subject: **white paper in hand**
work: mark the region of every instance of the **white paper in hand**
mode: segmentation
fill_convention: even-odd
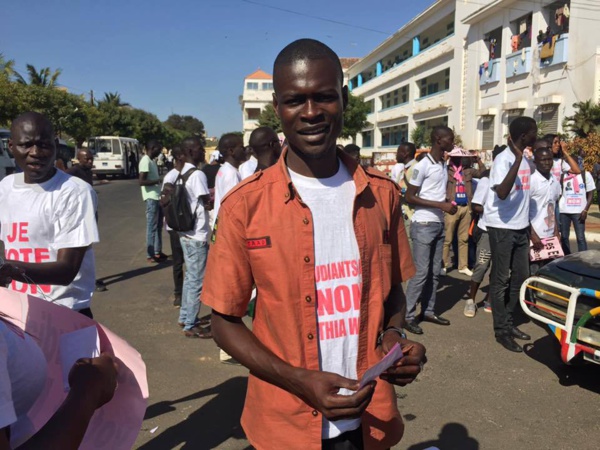
[[[60,336],[60,355],[65,393],[69,391],[68,375],[75,362],[80,358],[91,358],[100,356],[100,342],[98,332],[96,326],[89,326],[91,327],[83,328]]]
[[[388,353],[381,360],[366,371],[361,381],[360,380],[359,390],[363,387],[368,383],[376,379],[384,372],[403,356],[403,353],[399,344],[400,343],[396,343]]]

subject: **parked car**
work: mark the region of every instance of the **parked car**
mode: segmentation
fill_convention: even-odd
[[[547,325],[560,344],[562,361],[568,364],[581,360],[600,364],[600,250],[590,250],[572,254],[555,260],[540,269],[536,275],[529,278],[521,285],[520,302],[525,313],[533,319]]]
[[[136,139],[116,136],[99,136],[88,138],[87,147],[94,155],[94,163],[93,172],[99,179],[103,179],[108,175],[129,176],[131,172],[131,155],[134,155],[134,161],[139,162],[142,151],[140,144]]]

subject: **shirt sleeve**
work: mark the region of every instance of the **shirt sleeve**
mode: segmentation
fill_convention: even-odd
[[[61,196],[61,202],[56,206],[54,222],[55,239],[52,245],[57,249],[83,247],[99,242],[99,235],[95,215],[95,209],[93,197],[94,193],[91,187],[79,189],[73,189]]]
[[[138,171],[140,172],[144,172],[148,173],[149,171],[150,158],[146,155],[143,156],[139,163],[139,167]]]
[[[497,156],[495,161],[493,162],[490,173],[490,186],[494,187],[501,184],[504,180],[507,174],[510,169],[510,164],[507,164],[507,160],[502,156],[504,152]]]
[[[205,174],[201,171],[197,171],[194,176],[196,181],[195,185],[194,187],[197,192],[196,196],[200,196],[209,195],[209,191],[207,182],[207,178]]]
[[[9,332],[4,324],[0,324],[0,429],[5,428],[15,423],[17,419],[12,396],[12,387],[8,367],[8,345],[4,333]]]
[[[477,182],[477,187],[473,196],[471,203],[472,203],[484,206],[487,195],[487,191],[489,190],[489,178],[485,177],[481,179]]]
[[[588,192],[592,191],[596,189],[596,185],[594,180],[590,172],[589,171],[585,171],[586,183],[586,191]]]
[[[421,187],[426,177],[426,168],[425,164],[426,162],[425,158],[421,161],[413,168],[409,183],[414,186]]]
[[[211,247],[209,252],[205,278],[200,301],[222,314],[238,317],[243,317],[246,313],[251,296],[253,283],[253,278],[246,246],[245,230],[241,218],[245,208],[234,200],[221,205],[217,221],[215,222]]]

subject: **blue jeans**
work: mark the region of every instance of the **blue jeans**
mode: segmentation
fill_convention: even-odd
[[[146,239],[147,249],[147,257],[151,258],[156,255],[162,252],[162,231],[163,213],[158,200],[147,199],[146,202],[146,209],[147,231]]]
[[[570,254],[571,252],[569,240],[570,234],[570,226],[572,222],[575,231],[578,249],[578,251],[584,251],[588,249],[587,242],[585,236],[585,222],[581,223],[579,220],[580,214],[572,214],[560,213],[560,221],[561,243],[565,255]]]
[[[416,269],[416,275],[408,281],[406,294],[407,300],[407,307],[406,318],[407,322],[414,321],[416,314],[417,301],[421,298],[423,314],[430,316],[435,314],[434,310],[436,298],[436,294],[442,262],[442,254],[445,234],[444,233],[444,222],[430,222],[424,223],[412,222],[410,230],[413,258]]]
[[[196,324],[198,315],[200,308],[200,295],[202,290],[208,252],[208,243],[187,237],[181,235],[180,240],[184,256],[186,267],[183,285],[179,322],[184,324],[184,330],[191,330]]]

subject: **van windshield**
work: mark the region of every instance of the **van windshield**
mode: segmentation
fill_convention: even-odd
[[[121,150],[120,143],[118,139],[106,139],[99,138],[95,139],[90,139],[88,142],[88,148],[92,150],[93,154],[108,153],[121,154]]]

